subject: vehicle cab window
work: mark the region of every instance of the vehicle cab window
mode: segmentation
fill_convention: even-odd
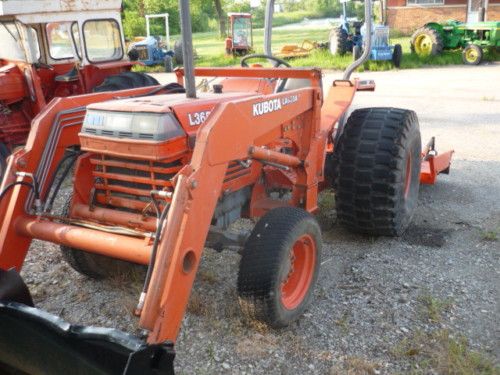
[[[251,32],[251,23],[250,18],[239,18],[234,21],[233,30],[233,44],[236,46],[245,46],[249,45],[249,36]]]
[[[75,45],[79,59],[81,55],[81,49],[80,40],[77,23],[75,22],[57,22],[55,23],[47,23],[46,27],[47,37],[49,45],[49,53],[52,59],[56,60],[69,59],[75,58],[74,53],[73,45]]]
[[[0,22],[0,39],[2,42],[2,46],[0,49],[0,58],[10,60],[21,61],[25,61],[26,57],[20,42],[20,36],[14,22]]]
[[[107,19],[105,20],[96,20],[86,21],[83,26],[83,32],[85,44],[86,54],[89,61],[94,63],[99,62],[119,60],[123,57],[123,50],[119,25],[115,20]]]

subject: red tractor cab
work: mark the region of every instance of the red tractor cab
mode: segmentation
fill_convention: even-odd
[[[59,1],[37,0],[25,1],[3,0],[0,10],[0,178],[5,166],[5,159],[14,148],[24,144],[29,133],[32,119],[45,108],[53,98],[74,96],[97,91],[113,91],[158,84],[157,80],[143,74],[130,72],[131,67],[138,62],[130,62],[124,50],[124,40],[121,21],[121,0],[97,1]]]
[[[248,54],[253,48],[252,18],[251,13],[228,13],[228,29],[226,41],[226,52],[228,55],[241,56]]]

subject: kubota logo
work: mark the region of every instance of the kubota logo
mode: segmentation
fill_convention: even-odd
[[[262,102],[253,104],[253,116],[258,116],[262,115],[282,109],[282,107],[287,105],[292,104],[298,101],[298,95],[292,95],[287,97],[281,98],[272,99],[267,101]]]
[[[279,110],[282,108],[281,102],[280,99],[272,99],[267,101],[253,104],[253,116],[258,116],[262,115]]]

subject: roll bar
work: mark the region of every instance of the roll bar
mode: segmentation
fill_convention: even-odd
[[[180,17],[180,21],[183,50],[183,57],[185,80],[186,98],[196,98],[196,89],[194,73],[192,34],[191,19],[190,13],[189,0],[179,0]]]
[[[196,90],[194,72],[193,53],[192,36],[191,21],[189,5],[189,0],[179,0],[179,4],[181,24],[181,33],[183,44],[184,75],[186,91],[187,98],[196,98]],[[365,26],[367,30],[366,36],[364,42],[363,54],[355,61],[346,68],[343,75],[343,79],[347,80],[355,69],[367,60],[371,52],[372,36],[372,5],[371,0],[365,0]],[[266,55],[272,55],[271,43],[272,37],[272,24],[275,0],[268,0],[266,4],[265,17],[264,42],[264,50]]]

